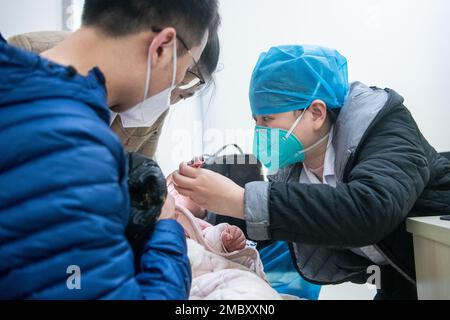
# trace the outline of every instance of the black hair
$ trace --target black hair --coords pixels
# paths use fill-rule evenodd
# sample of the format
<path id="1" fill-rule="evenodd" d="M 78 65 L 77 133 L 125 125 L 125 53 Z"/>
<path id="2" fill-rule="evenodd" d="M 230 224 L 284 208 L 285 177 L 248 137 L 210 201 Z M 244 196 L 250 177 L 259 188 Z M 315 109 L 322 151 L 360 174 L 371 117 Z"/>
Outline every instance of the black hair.
<path id="1" fill-rule="evenodd" d="M 207 30 L 214 35 L 220 23 L 220 18 L 218 10 L 218 0 L 86 0 L 85 3 L 82 16 L 82 22 L 84 26 L 96 27 L 108 36 L 117 37 L 124 36 L 156 28 L 161 29 L 168 27 L 174 27 L 177 31 L 179 37 L 183 39 L 190 48 L 194 47 L 200 44 Z"/>
<path id="2" fill-rule="evenodd" d="M 200 58 L 199 63 L 199 67 L 202 74 L 209 78 L 211 78 L 218 66 L 220 55 L 220 43 L 219 38 L 217 32 L 212 34 L 209 39 L 207 44 Z"/>
<path id="3" fill-rule="evenodd" d="M 327 117 L 329 120 L 331 125 L 333 125 L 337 122 L 341 109 L 333 109 L 327 108 Z M 300 111 L 304 111 L 304 109 L 300 110 L 293 111 L 294 113 Z"/>
<path id="4" fill-rule="evenodd" d="M 336 123 L 340 113 L 341 109 L 331 109 L 327 108 L 327 113 L 329 117 L 330 121 L 331 124 L 334 125 Z"/>
<path id="5" fill-rule="evenodd" d="M 204 112 L 208 112 L 208 111 L 215 96 L 216 90 L 216 86 L 214 74 L 218 68 L 221 50 L 220 45 L 220 40 L 217 32 L 211 34 L 211 33 L 207 44 L 199 60 L 199 68 L 203 76 L 205 76 L 206 84 L 198 93 L 202 96 L 206 96 L 206 94 L 210 93 L 210 98 L 208 103 Z"/>

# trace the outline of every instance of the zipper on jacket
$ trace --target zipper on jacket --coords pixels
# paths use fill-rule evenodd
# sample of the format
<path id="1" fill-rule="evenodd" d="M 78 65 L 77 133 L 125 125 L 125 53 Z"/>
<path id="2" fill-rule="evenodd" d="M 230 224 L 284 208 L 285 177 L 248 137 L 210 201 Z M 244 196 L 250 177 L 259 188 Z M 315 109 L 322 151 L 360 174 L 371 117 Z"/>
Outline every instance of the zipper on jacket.
<path id="1" fill-rule="evenodd" d="M 392 105 L 393 97 L 390 89 L 383 89 L 389 94 L 388 100 L 383 108 L 379 114 L 375 118 L 366 131 L 361 139 L 361 142 L 366 139 L 366 137 L 372 129 L 385 115 L 389 110 L 395 106 Z M 413 279 L 405 272 L 385 254 L 383 250 L 378 245 L 374 245 L 374 246 L 388 263 L 398 272 L 411 283 L 416 286 L 416 281 Z M 346 182 L 349 172 L 353 166 L 353 164 L 355 157 L 358 153 L 361 146 L 361 143 L 352 153 L 349 158 L 344 170 L 343 177 L 343 181 Z M 376 87 L 371 87 L 373 89 L 384 90 Z"/>
<path id="2" fill-rule="evenodd" d="M 396 264 L 394 263 L 392 259 L 390 259 L 378 245 L 374 245 L 374 246 L 376 249 L 391 266 L 405 278 L 411 283 L 415 286 L 416 286 L 416 281 L 413 279 Z"/>

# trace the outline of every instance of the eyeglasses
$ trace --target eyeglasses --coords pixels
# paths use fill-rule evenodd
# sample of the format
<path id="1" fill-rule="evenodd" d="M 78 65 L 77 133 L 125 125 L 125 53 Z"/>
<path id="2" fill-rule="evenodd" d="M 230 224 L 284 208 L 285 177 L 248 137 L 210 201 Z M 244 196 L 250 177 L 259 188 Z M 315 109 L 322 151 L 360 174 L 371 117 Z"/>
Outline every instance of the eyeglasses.
<path id="1" fill-rule="evenodd" d="M 186 91 L 190 91 L 195 92 L 206 83 L 205 79 L 202 74 L 198 62 L 194 57 L 190 49 L 187 45 L 185 41 L 177 34 L 177 38 L 186 50 L 192 59 L 194 63 L 193 68 L 189 69 L 186 73 L 192 76 L 192 80 L 187 83 L 179 85 L 178 89 Z M 156 33 L 161 33 L 162 29 L 153 27 L 152 31 Z"/>

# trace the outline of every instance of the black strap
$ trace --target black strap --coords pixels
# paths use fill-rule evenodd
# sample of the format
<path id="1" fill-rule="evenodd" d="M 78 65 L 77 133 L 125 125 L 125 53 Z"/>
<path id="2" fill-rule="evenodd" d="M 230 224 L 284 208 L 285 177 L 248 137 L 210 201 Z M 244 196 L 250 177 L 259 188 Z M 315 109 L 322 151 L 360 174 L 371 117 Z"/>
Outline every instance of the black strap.
<path id="1" fill-rule="evenodd" d="M 244 155 L 244 153 L 242 149 L 236 144 L 228 144 L 223 147 L 212 156 L 213 158 L 217 157 L 224 151 L 229 147 L 234 147 L 239 151 L 241 155 Z"/>

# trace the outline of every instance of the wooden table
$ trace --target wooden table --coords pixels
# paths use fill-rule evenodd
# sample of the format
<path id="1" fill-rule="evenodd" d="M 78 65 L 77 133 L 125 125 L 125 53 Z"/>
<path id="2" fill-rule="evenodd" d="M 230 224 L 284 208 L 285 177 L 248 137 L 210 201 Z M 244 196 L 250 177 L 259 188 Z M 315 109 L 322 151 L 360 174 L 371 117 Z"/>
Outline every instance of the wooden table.
<path id="1" fill-rule="evenodd" d="M 407 230 L 413 234 L 418 294 L 419 300 L 450 300 L 450 221 L 446 221 L 440 220 L 440 217 L 425 217 L 421 218 L 410 218 L 407 222 Z"/>

